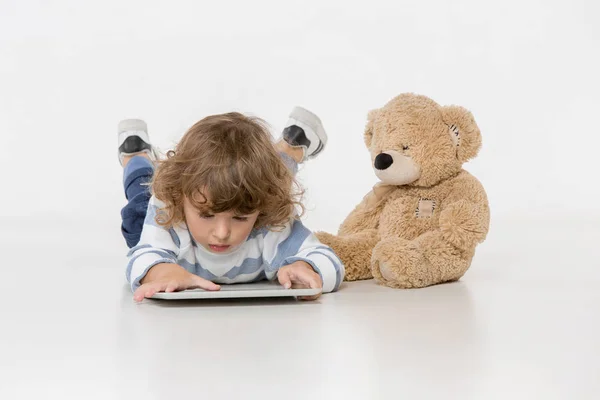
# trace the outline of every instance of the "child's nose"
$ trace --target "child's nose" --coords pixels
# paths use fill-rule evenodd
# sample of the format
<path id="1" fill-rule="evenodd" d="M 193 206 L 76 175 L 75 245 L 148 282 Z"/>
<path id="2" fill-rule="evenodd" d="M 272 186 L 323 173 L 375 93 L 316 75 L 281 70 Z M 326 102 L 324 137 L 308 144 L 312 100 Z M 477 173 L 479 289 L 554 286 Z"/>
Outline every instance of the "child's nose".
<path id="1" fill-rule="evenodd" d="M 218 239 L 222 241 L 224 241 L 228 239 L 230 235 L 231 231 L 230 226 L 227 222 L 219 222 L 215 228 L 213 235 Z"/>

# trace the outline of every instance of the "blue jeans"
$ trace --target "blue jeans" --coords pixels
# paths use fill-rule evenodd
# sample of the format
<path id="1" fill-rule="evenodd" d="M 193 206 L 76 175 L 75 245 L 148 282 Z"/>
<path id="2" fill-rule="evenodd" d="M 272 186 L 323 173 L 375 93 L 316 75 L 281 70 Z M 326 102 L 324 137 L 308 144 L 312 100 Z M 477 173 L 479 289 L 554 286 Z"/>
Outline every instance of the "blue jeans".
<path id="1" fill-rule="evenodd" d="M 125 194 L 128 203 L 121 211 L 122 224 L 121 229 L 122 233 L 129 248 L 136 246 L 139 242 L 151 195 L 150 188 L 148 184 L 152 179 L 154 171 L 154 167 L 151 161 L 144 157 L 140 156 L 133 156 L 124 169 L 123 182 Z M 297 173 L 298 167 L 297 163 L 285 153 L 279 153 L 286 165 L 294 175 Z"/>
<path id="2" fill-rule="evenodd" d="M 122 224 L 121 229 L 123 235 L 129 248 L 134 247 L 139 242 L 151 195 L 148 184 L 151 180 L 154 172 L 154 167 L 151 161 L 144 157 L 140 156 L 133 156 L 124 169 L 123 184 L 126 198 L 129 202 L 121 211 Z"/>

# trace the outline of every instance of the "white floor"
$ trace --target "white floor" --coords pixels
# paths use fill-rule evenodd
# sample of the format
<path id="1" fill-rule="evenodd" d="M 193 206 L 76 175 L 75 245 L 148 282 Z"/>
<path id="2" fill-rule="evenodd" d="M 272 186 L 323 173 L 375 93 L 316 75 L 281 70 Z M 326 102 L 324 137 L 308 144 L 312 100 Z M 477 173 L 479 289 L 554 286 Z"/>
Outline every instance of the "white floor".
<path id="1" fill-rule="evenodd" d="M 600 233 L 600 222 L 580 219 L 547 222 L 495 221 L 488 241 L 480 247 L 472 268 L 460 282 L 419 290 L 395 290 L 378 286 L 373 281 L 345 284 L 339 292 L 312 303 L 290 300 L 165 302 L 151 301 L 136 306 L 124 282 L 123 265 L 125 247 L 113 222 L 95 223 L 84 230 L 76 229 L 81 221 L 29 221 L 0 219 L 0 238 L 2 245 L 2 287 L 0 291 L 0 399 L 41 398 L 82 399 L 163 399 L 186 395 L 209 399 L 261 398 L 266 399 L 430 399 L 600 399 L 600 261 L 595 251 Z"/>

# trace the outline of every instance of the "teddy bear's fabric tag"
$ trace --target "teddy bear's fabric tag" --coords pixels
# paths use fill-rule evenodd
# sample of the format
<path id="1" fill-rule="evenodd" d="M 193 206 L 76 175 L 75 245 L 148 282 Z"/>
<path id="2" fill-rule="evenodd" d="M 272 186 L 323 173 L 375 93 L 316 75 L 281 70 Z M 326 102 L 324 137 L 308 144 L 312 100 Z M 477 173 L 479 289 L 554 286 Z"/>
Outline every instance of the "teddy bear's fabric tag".
<path id="1" fill-rule="evenodd" d="M 419 218 L 431 218 L 436 207 L 436 203 L 435 200 L 422 198 L 419 201 L 418 207 L 416 211 L 416 217 Z"/>
<path id="2" fill-rule="evenodd" d="M 453 124 L 449 127 L 450 135 L 455 146 L 458 147 L 460 146 L 460 140 L 461 140 L 459 128 L 455 125 Z"/>

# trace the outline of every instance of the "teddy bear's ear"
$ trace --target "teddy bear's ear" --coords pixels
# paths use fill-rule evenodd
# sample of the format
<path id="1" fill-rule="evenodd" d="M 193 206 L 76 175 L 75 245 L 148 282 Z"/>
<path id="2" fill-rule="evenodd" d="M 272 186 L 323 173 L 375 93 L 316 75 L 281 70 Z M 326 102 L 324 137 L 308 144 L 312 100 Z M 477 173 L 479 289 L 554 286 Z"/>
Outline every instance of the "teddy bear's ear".
<path id="1" fill-rule="evenodd" d="M 373 128 L 374 122 L 380 110 L 376 109 L 374 110 L 369 111 L 367 118 L 367 122 L 364 133 L 364 141 L 368 149 L 369 148 L 370 148 L 373 135 Z"/>
<path id="2" fill-rule="evenodd" d="M 461 163 L 463 163 L 475 157 L 481 147 L 481 134 L 472 114 L 465 108 L 458 106 L 447 106 L 442 108 L 444 122 L 448 125 L 449 133 L 456 147 L 457 153 L 457 157 Z"/>

